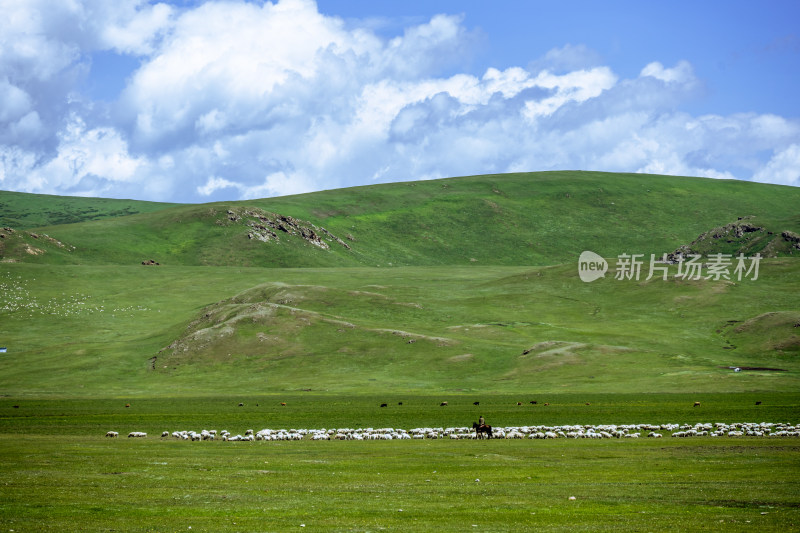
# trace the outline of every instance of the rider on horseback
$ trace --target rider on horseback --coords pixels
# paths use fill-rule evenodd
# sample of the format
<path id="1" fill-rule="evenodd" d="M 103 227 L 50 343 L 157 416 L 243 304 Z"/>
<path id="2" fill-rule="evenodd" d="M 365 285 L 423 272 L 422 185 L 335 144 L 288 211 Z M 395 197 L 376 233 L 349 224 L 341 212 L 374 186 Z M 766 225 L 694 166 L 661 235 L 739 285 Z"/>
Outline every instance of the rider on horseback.
<path id="1" fill-rule="evenodd" d="M 481 415 L 477 423 L 473 422 L 473 429 L 475 430 L 477 438 L 482 438 L 486 437 L 491 438 L 493 437 L 492 432 L 492 427 L 486 424 L 483 416 Z"/>

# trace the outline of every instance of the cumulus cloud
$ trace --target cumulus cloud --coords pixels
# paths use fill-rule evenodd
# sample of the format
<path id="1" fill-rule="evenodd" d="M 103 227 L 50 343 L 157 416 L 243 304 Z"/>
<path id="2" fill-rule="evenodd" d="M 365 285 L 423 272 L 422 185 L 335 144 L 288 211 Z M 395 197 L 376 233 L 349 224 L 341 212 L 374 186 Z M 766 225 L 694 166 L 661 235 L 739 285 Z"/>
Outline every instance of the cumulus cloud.
<path id="1" fill-rule="evenodd" d="M 775 154 L 766 165 L 755 174 L 754 179 L 755 181 L 796 186 L 800 186 L 800 145 L 796 144 L 792 144 L 791 146 Z"/>
<path id="2" fill-rule="evenodd" d="M 586 46 L 569 44 L 542 52 L 525 67 L 489 68 L 479 74 L 459 72 L 465 52 L 478 42 L 461 17 L 443 14 L 408 27 L 394 37 L 382 37 L 369 25 L 320 14 L 313 0 L 281 0 L 276 2 L 210 1 L 184 9 L 134 0 L 110 3 L 99 0 L 52 3 L 41 0 L 0 0 L 0 8 L 11 22 L 0 27 L 0 188 L 35 192 L 96 195 L 171 201 L 204 201 L 261 197 L 380 182 L 499 172 L 574 169 L 662 173 L 745 179 L 797 185 L 800 123 L 774 114 L 692 115 L 681 110 L 681 104 L 697 96 L 702 83 L 687 60 L 669 66 L 653 60 L 635 78 L 622 78 Z M 81 90 L 96 52 L 111 52 L 135 58 L 139 63 L 116 102 L 94 102 Z"/>
<path id="3" fill-rule="evenodd" d="M 112 190 L 115 182 L 128 182 L 134 178 L 139 168 L 145 164 L 144 158 L 131 157 L 125 141 L 114 128 L 98 128 L 88 129 L 83 121 L 77 117 L 73 117 L 61 134 L 56 154 L 44 163 L 30 168 L 27 177 L 27 183 L 32 186 L 28 188 L 29 192 L 34 192 L 44 185 L 66 193 L 84 195 Z"/>
<path id="4" fill-rule="evenodd" d="M 646 76 L 655 78 L 668 83 L 679 83 L 684 84 L 694 82 L 695 79 L 691 65 L 686 61 L 680 61 L 674 68 L 666 68 L 659 62 L 654 62 L 650 63 L 643 68 L 640 75 L 644 77 Z"/>

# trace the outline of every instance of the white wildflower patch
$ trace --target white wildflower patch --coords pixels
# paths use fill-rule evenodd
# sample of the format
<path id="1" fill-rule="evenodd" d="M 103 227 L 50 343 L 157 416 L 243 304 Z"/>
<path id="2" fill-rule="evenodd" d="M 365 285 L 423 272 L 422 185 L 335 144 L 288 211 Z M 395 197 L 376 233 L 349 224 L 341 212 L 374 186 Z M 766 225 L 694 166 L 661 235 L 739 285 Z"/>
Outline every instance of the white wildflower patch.
<path id="1" fill-rule="evenodd" d="M 107 308 L 103 301 L 98 301 L 90 295 L 79 292 L 73 293 L 64 292 L 57 296 L 43 297 L 37 296 L 30 286 L 36 280 L 27 280 L 18 275 L 8 273 L 0 273 L 0 315 L 14 315 L 26 318 L 37 316 L 75 317 L 107 312 L 115 316 L 132 316 L 137 313 L 152 311 L 149 307 L 141 305 L 116 306 Z"/>

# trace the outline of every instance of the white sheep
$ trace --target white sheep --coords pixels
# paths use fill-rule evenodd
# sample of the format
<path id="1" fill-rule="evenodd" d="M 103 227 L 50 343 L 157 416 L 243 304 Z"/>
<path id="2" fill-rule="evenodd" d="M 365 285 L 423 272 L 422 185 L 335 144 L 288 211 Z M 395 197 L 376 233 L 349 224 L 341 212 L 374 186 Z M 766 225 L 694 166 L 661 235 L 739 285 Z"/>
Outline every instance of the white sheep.
<path id="1" fill-rule="evenodd" d="M 110 438 L 114 438 L 118 437 L 119 433 L 115 431 L 108 431 L 105 436 Z"/>
<path id="2" fill-rule="evenodd" d="M 655 430 L 671 431 L 673 437 L 709 436 L 714 437 L 735 436 L 768 437 L 800 437 L 800 427 L 786 423 L 735 423 L 729 424 L 717 422 L 691 424 L 564 425 L 512 426 L 494 428 L 494 437 L 503 439 L 521 439 L 590 438 L 594 439 L 637 438 L 644 434 L 651 438 L 660 438 L 665 435 Z M 277 430 L 263 429 L 256 434 L 251 430 L 247 430 L 244 435 L 231 436 L 227 430 L 220 431 L 220 435 L 223 441 L 263 441 L 302 440 L 309 434 L 312 440 L 415 440 L 448 438 L 454 440 L 476 438 L 476 433 L 469 427 L 456 427 L 438 428 L 426 427 L 406 430 L 398 428 L 379 428 L 281 429 Z M 200 434 L 193 431 L 175 431 L 170 435 L 181 440 L 213 440 L 217 431 L 203 430 Z M 133 431 L 129 437 L 145 437 L 146 433 Z M 108 437 L 116 436 L 114 432 L 107 432 Z M 163 432 L 162 437 L 170 436 L 168 432 Z"/>

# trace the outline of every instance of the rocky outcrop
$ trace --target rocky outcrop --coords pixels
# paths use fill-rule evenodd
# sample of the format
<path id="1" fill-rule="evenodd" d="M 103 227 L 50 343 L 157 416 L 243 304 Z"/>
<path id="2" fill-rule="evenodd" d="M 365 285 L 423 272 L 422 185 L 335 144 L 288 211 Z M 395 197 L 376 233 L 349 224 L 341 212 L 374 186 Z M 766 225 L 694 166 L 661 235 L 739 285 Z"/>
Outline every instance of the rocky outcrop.
<path id="1" fill-rule="evenodd" d="M 20 230 L 9 227 L 3 227 L 0 231 L 0 258 L 4 262 L 15 262 L 19 260 L 24 260 L 25 255 L 38 256 L 46 253 L 51 249 L 49 245 L 55 246 L 69 252 L 73 252 L 76 248 L 70 245 L 66 245 L 60 241 L 46 234 Z M 30 243 L 36 241 L 36 247 Z M 13 257 L 6 257 L 9 255 Z"/>
<path id="2" fill-rule="evenodd" d="M 319 227 L 310 222 L 285 215 L 269 212 L 256 208 L 231 208 L 226 211 L 224 219 L 218 220 L 218 224 L 225 225 L 240 224 L 246 227 L 246 235 L 248 239 L 264 242 L 279 242 L 282 236 L 296 236 L 321 249 L 328 250 L 332 244 L 337 244 L 346 249 L 351 249 L 350 245 L 323 227 Z"/>
<path id="3" fill-rule="evenodd" d="M 758 254 L 764 258 L 770 258 L 796 255 L 800 249 L 800 235 L 790 230 L 779 231 L 774 226 L 770 229 L 762 226 L 755 221 L 753 217 L 741 217 L 735 222 L 712 229 L 701 234 L 689 244 L 682 245 L 672 252 L 667 254 L 667 261 L 673 263 L 678 262 L 681 257 L 686 258 L 693 255 L 708 256 L 709 254 L 724 253 L 735 257 L 741 254 L 748 257 Z"/>
<path id="4" fill-rule="evenodd" d="M 679 258 L 697 254 L 702 255 L 704 249 L 709 247 L 716 240 L 732 243 L 736 241 L 747 237 L 751 234 L 758 232 L 766 232 L 765 228 L 758 226 L 747 221 L 747 217 L 743 217 L 736 221 L 724 226 L 715 228 L 705 232 L 700 235 L 688 245 L 682 245 L 674 251 L 667 254 L 667 262 L 677 262 Z"/>
<path id="5" fill-rule="evenodd" d="M 781 235 L 784 240 L 791 244 L 792 248 L 795 249 L 800 250 L 800 235 L 790 231 L 784 231 Z"/>

